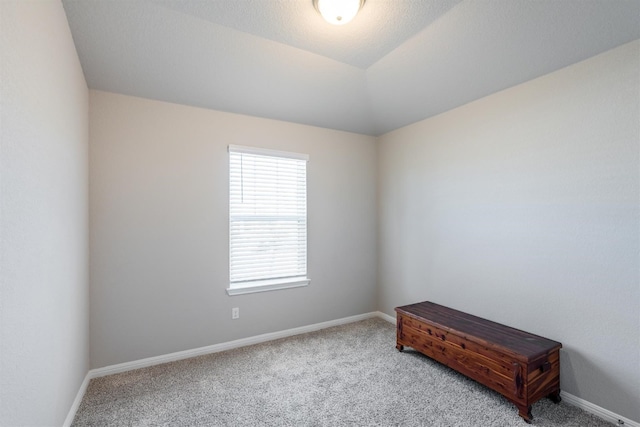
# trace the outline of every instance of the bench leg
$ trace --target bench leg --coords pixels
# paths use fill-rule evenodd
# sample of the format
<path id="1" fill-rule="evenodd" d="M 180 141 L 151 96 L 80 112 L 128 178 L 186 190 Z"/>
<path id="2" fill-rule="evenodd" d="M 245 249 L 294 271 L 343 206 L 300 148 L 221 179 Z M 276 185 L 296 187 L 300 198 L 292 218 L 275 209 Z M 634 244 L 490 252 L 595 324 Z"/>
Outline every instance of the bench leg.
<path id="1" fill-rule="evenodd" d="M 561 402 L 560 390 L 558 390 L 548 395 L 548 397 L 553 403 L 558 404 Z"/>
<path id="2" fill-rule="evenodd" d="M 517 405 L 519 411 L 519 415 L 523 418 L 526 423 L 531 424 L 533 417 L 531 413 L 531 406 Z"/>

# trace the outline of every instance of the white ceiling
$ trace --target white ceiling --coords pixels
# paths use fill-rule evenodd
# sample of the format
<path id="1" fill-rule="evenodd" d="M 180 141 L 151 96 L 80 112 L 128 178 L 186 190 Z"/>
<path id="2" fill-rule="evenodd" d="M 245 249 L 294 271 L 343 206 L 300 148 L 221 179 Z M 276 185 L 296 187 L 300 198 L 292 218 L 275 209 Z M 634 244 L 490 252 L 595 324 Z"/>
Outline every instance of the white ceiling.
<path id="1" fill-rule="evenodd" d="M 308 0 L 62 0 L 89 87 L 129 95 L 373 135 L 378 135 L 448 110 L 490 94 L 556 70 L 640 37 L 640 0 L 369 0 L 353 22 L 340 27 L 325 23 Z"/>

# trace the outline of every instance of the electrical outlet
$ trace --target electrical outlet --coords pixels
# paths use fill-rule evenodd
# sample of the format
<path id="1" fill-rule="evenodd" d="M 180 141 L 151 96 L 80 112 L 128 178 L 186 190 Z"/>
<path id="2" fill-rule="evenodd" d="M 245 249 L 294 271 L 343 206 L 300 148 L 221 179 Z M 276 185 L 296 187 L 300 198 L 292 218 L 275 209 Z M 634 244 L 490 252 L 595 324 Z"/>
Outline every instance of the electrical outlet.
<path id="1" fill-rule="evenodd" d="M 232 319 L 238 319 L 239 317 L 239 309 L 237 306 L 236 308 L 232 308 Z"/>

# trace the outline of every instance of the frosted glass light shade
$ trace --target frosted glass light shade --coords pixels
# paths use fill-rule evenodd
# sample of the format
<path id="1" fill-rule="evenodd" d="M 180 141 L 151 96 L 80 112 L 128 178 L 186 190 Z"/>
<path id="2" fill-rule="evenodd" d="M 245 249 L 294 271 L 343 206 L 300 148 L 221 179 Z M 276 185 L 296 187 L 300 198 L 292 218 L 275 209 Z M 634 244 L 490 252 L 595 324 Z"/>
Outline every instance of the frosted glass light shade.
<path id="1" fill-rule="evenodd" d="M 351 21 L 356 15 L 366 0 L 313 0 L 313 4 L 325 20 L 330 23 L 336 25 L 343 25 Z"/>

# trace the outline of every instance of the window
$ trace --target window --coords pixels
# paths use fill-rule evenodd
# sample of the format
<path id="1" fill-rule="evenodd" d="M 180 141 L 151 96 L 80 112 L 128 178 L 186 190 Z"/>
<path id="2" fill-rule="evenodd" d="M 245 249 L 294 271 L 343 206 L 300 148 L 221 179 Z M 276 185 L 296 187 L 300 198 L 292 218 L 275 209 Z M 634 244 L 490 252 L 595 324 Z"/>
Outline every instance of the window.
<path id="1" fill-rule="evenodd" d="M 308 155 L 229 145 L 229 166 L 230 178 L 229 199 L 230 285 L 227 292 L 231 295 L 308 285 L 307 270 L 307 216 L 306 171 Z"/>

